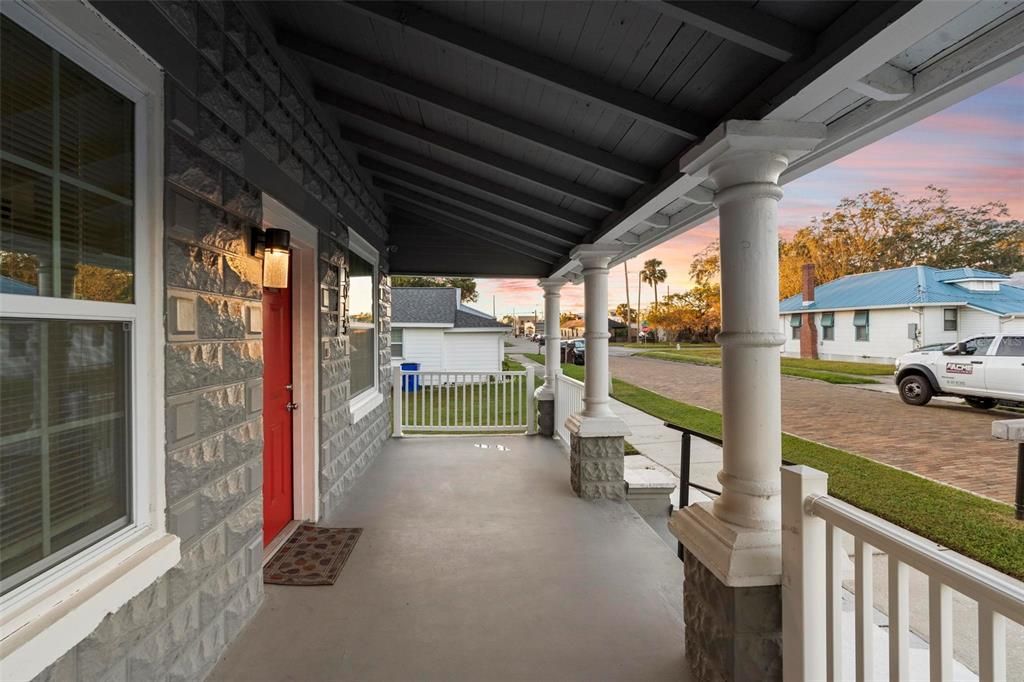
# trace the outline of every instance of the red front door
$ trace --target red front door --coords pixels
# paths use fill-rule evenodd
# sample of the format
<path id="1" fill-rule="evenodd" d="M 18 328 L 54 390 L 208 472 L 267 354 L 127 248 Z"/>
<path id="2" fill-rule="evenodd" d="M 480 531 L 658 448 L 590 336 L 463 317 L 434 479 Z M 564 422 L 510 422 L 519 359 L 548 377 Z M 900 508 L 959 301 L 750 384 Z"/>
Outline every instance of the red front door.
<path id="1" fill-rule="evenodd" d="M 268 289 L 263 290 L 263 335 L 264 379 L 263 396 L 264 454 L 263 473 L 264 546 L 270 543 L 293 518 L 292 359 L 292 338 L 291 293 L 289 289 Z"/>

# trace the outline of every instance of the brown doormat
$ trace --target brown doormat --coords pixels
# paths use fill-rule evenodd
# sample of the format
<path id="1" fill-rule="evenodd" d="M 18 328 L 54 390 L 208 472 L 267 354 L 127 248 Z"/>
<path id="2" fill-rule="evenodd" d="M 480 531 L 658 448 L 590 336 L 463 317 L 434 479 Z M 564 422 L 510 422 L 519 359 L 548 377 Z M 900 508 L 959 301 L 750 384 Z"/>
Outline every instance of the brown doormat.
<path id="1" fill-rule="evenodd" d="M 301 524 L 283 544 L 263 570 L 264 583 L 269 584 L 304 586 L 331 585 L 335 583 L 362 532 L 362 528 L 324 528 L 309 524 Z"/>

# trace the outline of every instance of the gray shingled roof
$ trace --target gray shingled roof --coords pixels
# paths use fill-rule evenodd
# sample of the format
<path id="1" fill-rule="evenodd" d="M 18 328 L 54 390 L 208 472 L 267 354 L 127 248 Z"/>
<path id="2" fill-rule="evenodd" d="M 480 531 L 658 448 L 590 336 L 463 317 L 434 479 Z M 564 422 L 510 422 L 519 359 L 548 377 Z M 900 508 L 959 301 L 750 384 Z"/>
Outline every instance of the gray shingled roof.
<path id="1" fill-rule="evenodd" d="M 485 328 L 506 329 L 510 328 L 491 316 L 481 311 L 462 305 L 458 302 L 459 290 L 455 288 L 435 288 L 397 287 L 392 289 L 392 322 L 400 324 L 449 324 L 457 328 Z"/>

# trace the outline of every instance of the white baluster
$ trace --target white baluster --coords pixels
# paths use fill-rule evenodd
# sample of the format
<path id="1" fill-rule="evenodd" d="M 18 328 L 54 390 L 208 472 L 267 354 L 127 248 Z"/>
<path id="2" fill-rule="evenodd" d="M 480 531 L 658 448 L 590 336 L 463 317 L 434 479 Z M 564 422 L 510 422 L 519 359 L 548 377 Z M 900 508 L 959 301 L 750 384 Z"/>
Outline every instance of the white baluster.
<path id="1" fill-rule="evenodd" d="M 952 591 L 948 586 L 941 583 L 934 575 L 929 578 L 929 634 L 930 678 L 935 682 L 944 682 L 952 678 Z"/>
<path id="2" fill-rule="evenodd" d="M 889 642 L 889 678 L 891 682 L 900 682 L 909 678 L 909 567 L 891 554 L 888 556 L 889 624 L 888 632 Z"/>
<path id="3" fill-rule="evenodd" d="M 856 682 L 870 682 L 873 678 L 873 609 L 873 594 L 872 547 L 859 538 L 855 538 L 855 611 L 856 633 Z"/>
<path id="4" fill-rule="evenodd" d="M 979 682 L 995 682 L 1006 680 L 1006 618 L 984 603 L 978 603 L 979 671 Z"/>
<path id="5" fill-rule="evenodd" d="M 826 626 L 828 641 L 826 660 L 826 673 L 828 682 L 839 682 L 843 679 L 842 668 L 843 655 L 842 622 L 843 571 L 847 558 L 842 543 L 843 531 L 829 522 L 826 533 Z"/>

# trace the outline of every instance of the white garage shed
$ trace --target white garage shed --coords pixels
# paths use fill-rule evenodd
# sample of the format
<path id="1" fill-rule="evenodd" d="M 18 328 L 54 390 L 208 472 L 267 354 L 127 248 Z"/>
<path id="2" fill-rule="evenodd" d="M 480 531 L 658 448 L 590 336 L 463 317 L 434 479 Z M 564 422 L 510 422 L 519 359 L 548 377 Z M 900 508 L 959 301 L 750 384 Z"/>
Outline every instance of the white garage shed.
<path id="1" fill-rule="evenodd" d="M 448 371 L 495 372 L 501 370 L 504 357 L 504 340 L 512 328 L 502 324 L 492 316 L 460 303 L 461 291 L 457 288 L 407 288 L 397 287 L 392 290 L 392 363 L 417 362 L 423 371 Z"/>

